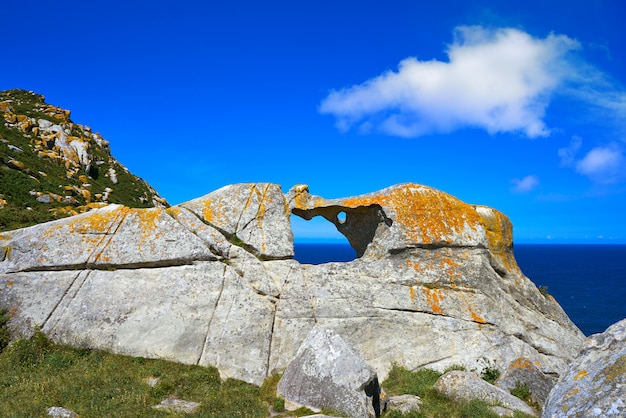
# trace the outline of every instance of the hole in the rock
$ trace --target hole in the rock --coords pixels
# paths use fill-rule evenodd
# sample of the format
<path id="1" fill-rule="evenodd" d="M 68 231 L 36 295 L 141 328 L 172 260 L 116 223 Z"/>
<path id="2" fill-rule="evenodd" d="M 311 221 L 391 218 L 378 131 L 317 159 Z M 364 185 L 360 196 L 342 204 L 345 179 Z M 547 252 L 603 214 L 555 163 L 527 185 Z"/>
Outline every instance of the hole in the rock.
<path id="1" fill-rule="evenodd" d="M 345 236 L 338 232 L 335 226 L 330 222 L 321 216 L 315 216 L 310 220 L 306 220 L 296 215 L 292 214 L 290 219 L 294 238 L 294 242 L 295 260 L 302 264 L 321 264 L 329 262 L 347 262 L 356 259 L 356 252 L 349 243 Z"/>
<path id="2" fill-rule="evenodd" d="M 343 211 L 342 211 L 338 213 L 336 219 L 337 217 L 337 222 L 339 222 L 341 224 L 345 223 L 346 219 L 346 213 Z"/>

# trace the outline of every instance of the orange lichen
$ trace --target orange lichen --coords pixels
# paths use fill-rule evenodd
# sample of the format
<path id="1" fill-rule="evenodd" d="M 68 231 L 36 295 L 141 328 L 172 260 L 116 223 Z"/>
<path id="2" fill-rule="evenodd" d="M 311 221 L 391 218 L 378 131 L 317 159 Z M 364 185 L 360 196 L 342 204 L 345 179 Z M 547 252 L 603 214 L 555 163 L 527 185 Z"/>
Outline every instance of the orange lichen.
<path id="1" fill-rule="evenodd" d="M 409 287 L 409 293 L 411 301 L 413 301 L 415 298 L 415 291 L 413 287 Z"/>
<path id="2" fill-rule="evenodd" d="M 308 210 L 330 206 L 343 206 L 349 208 L 378 205 L 392 210 L 395 217 L 393 221 L 401 226 L 400 230 L 407 242 L 416 244 L 437 245 L 456 243 L 481 243 L 485 240 L 492 254 L 507 269 L 518 269 L 512 253 L 512 227 L 508 218 L 499 212 L 487 207 L 466 204 L 453 196 L 432 188 L 415 184 L 406 184 L 385 190 L 380 193 L 335 200 L 327 200 L 309 195 L 307 187 L 303 186 L 297 189 L 293 201 L 297 209 Z M 449 270 L 450 275 L 454 270 Z"/>
<path id="3" fill-rule="evenodd" d="M 587 376 L 588 372 L 585 370 L 581 370 L 574 376 L 574 380 L 577 381 L 583 379 Z"/>
<path id="4" fill-rule="evenodd" d="M 472 206 L 466 204 L 454 197 L 434 189 L 413 184 L 407 184 L 391 190 L 389 194 L 383 195 L 372 195 L 347 199 L 342 202 L 345 206 L 351 207 L 364 206 L 376 204 L 393 208 L 396 213 L 396 221 L 405 226 L 407 239 L 412 242 L 430 244 L 449 242 L 453 235 L 463 235 L 473 232 L 482 225 L 479 215 L 474 211 Z"/>
<path id="5" fill-rule="evenodd" d="M 570 397 L 579 393 L 579 389 L 575 388 L 573 389 L 567 393 L 566 398 Z"/>
<path id="6" fill-rule="evenodd" d="M 476 322 L 480 324 L 485 324 L 488 322 L 487 321 L 473 310 L 471 306 L 468 306 L 468 311 L 469 311 L 471 315 L 472 321 Z"/>
<path id="7" fill-rule="evenodd" d="M 426 298 L 426 302 L 430 305 L 432 312 L 436 314 L 442 315 L 443 311 L 441 307 L 441 303 L 443 299 L 441 292 L 441 289 L 437 289 L 423 288 L 422 290 Z"/>
<path id="8" fill-rule="evenodd" d="M 411 260 L 406 260 L 406 262 L 405 263 L 407 268 L 412 268 L 414 269 L 416 273 L 420 273 L 421 269 L 419 263 L 414 262 Z"/>
<path id="9" fill-rule="evenodd" d="M 534 366 L 538 366 L 538 363 L 534 363 L 534 365 L 529 359 L 525 358 L 518 358 L 511 364 L 510 368 L 524 369 L 533 370 Z"/>
<path id="10" fill-rule="evenodd" d="M 487 207 L 479 206 L 476 213 L 479 213 L 486 231 L 486 236 L 489 248 L 491 252 L 500 262 L 504 266 L 509 270 L 518 270 L 519 268 L 511 250 L 513 240 L 512 225 L 508 218 L 503 214 L 497 211 Z"/>

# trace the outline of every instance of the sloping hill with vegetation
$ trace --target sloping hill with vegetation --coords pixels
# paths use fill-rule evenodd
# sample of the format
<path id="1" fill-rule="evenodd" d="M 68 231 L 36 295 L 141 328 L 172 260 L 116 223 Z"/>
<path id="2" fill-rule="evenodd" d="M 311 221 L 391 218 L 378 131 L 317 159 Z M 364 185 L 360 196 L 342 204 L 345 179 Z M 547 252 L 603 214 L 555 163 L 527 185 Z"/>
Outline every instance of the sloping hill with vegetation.
<path id="1" fill-rule="evenodd" d="M 151 187 L 144 181 L 131 173 L 111 155 L 109 144 L 100 134 L 92 131 L 90 127 L 75 123 L 70 118 L 70 111 L 46 103 L 43 96 L 30 91 L 14 89 L 0 92 L 0 231 L 15 229 L 68 216 L 110 203 L 117 203 L 132 207 L 168 206 L 167 202 Z"/>

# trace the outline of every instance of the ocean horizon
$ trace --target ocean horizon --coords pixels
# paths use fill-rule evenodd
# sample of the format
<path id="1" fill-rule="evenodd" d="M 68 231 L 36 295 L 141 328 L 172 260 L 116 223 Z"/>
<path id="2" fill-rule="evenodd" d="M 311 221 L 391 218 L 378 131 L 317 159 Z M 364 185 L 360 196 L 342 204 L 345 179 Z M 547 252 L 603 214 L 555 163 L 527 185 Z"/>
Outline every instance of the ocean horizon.
<path id="1" fill-rule="evenodd" d="M 523 273 L 538 286 L 546 287 L 548 293 L 554 297 L 570 318 L 581 330 L 587 336 L 604 331 L 609 326 L 626 317 L 626 244 L 531 244 L 522 243 L 514 245 L 514 254 L 518 264 Z M 346 262 L 354 260 L 356 256 L 354 249 L 347 243 L 330 243 L 296 242 L 294 246 L 296 260 L 304 264 L 321 264 L 327 262 Z"/>

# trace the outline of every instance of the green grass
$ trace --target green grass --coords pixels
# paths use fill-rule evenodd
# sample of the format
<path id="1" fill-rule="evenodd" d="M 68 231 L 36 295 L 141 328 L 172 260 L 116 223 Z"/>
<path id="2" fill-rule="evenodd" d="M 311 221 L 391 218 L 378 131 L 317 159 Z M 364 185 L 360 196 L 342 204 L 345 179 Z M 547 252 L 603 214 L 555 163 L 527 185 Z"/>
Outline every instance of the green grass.
<path id="1" fill-rule="evenodd" d="M 6 346 L 7 346 L 11 339 L 11 335 L 10 331 L 8 327 L 9 316 L 8 309 L 4 308 L 0 308 L 0 352 L 2 352 Z"/>
<path id="2" fill-rule="evenodd" d="M 53 344 L 39 331 L 31 340 L 18 340 L 0 353 L 0 416 L 23 417 L 44 416 L 46 409 L 52 406 L 62 406 L 79 414 L 82 418 L 111 416 L 122 417 L 155 417 L 172 415 L 151 408 L 168 396 L 198 402 L 202 405 L 195 416 L 212 417 L 268 417 L 268 407 L 260 395 L 260 387 L 232 379 L 221 382 L 216 368 L 185 365 L 165 361 L 114 355 L 96 350 L 80 350 Z M 148 385 L 145 379 L 158 377 L 160 381 L 153 387 Z"/>
<path id="3" fill-rule="evenodd" d="M 111 150 L 106 143 L 99 144 L 79 125 L 70 120 L 60 121 L 40 111 L 44 105 L 44 96 L 21 90 L 0 91 L 0 101 L 11 100 L 14 113 L 38 119 L 46 119 L 70 129 L 73 136 L 79 137 L 89 144 L 88 152 L 92 155 L 92 164 L 88 167 L 81 166 L 78 173 L 68 178 L 68 170 L 64 163 L 45 157 L 40 157 L 36 145 L 36 132 L 23 132 L 14 126 L 6 126 L 3 113 L 0 113 L 0 192 L 8 203 L 6 207 L 0 210 L 0 232 L 33 225 L 66 216 L 68 215 L 54 210 L 68 207 L 68 202 L 39 203 L 30 192 L 53 193 L 62 196 L 71 196 L 75 201 L 72 206 L 83 206 L 89 202 L 82 194 L 64 189 L 65 186 L 79 188 L 83 185 L 78 176 L 85 175 L 91 187 L 91 202 L 99 201 L 95 195 L 104 193 L 107 188 L 114 190 L 109 195 L 108 203 L 118 203 L 129 207 L 144 208 L 153 206 L 152 198 L 156 195 L 146 182 L 124 169 L 111 155 Z M 13 159 L 22 162 L 26 168 L 20 170 L 11 168 L 6 164 Z M 110 168 L 115 169 L 118 181 L 115 185 L 107 174 Z M 22 152 L 16 151 L 9 146 L 18 147 Z"/>
<path id="4" fill-rule="evenodd" d="M 403 415 L 397 411 L 389 411 L 382 416 L 386 418 L 495 418 L 499 416 L 489 409 L 489 405 L 485 401 L 475 400 L 462 404 L 458 404 L 443 396 L 432 388 L 442 373 L 429 369 L 422 369 L 415 371 L 410 371 L 395 365 L 391 369 L 388 378 L 381 384 L 388 396 L 407 394 L 419 396 L 423 401 L 420 411 Z M 519 418 L 530 417 L 525 414 L 516 411 L 514 417 Z"/>
<path id="5" fill-rule="evenodd" d="M 40 330 L 30 339 L 17 340 L 0 352 L 0 416 L 21 417 L 44 416 L 48 407 L 61 406 L 77 413 L 83 418 L 108 416 L 123 417 L 150 417 L 183 416 L 156 410 L 151 408 L 170 396 L 200 403 L 200 409 L 192 416 L 205 417 L 268 417 L 270 406 L 277 412 L 283 411 L 284 400 L 276 396 L 276 387 L 281 377 L 278 373 L 268 377 L 261 387 L 232 379 L 221 381 L 216 368 L 187 365 L 160 360 L 110 354 L 100 350 L 78 349 L 52 343 Z M 420 396 L 423 402 L 420 412 L 403 415 L 396 411 L 388 411 L 383 418 L 487 418 L 496 417 L 485 402 L 477 400 L 462 404 L 455 403 L 437 393 L 432 387 L 441 374 L 428 368 L 413 372 L 394 365 L 383 387 L 388 395 L 409 394 Z M 305 407 L 292 412 L 282 412 L 278 417 L 310 415 L 314 413 Z M 7 311 L 0 309 L 0 337 L 6 328 Z M 147 379 L 159 378 L 155 386 L 150 386 Z M 340 415 L 332 411 L 325 411 L 326 415 Z M 517 418 L 528 417 L 523 414 L 515 413 Z"/>

